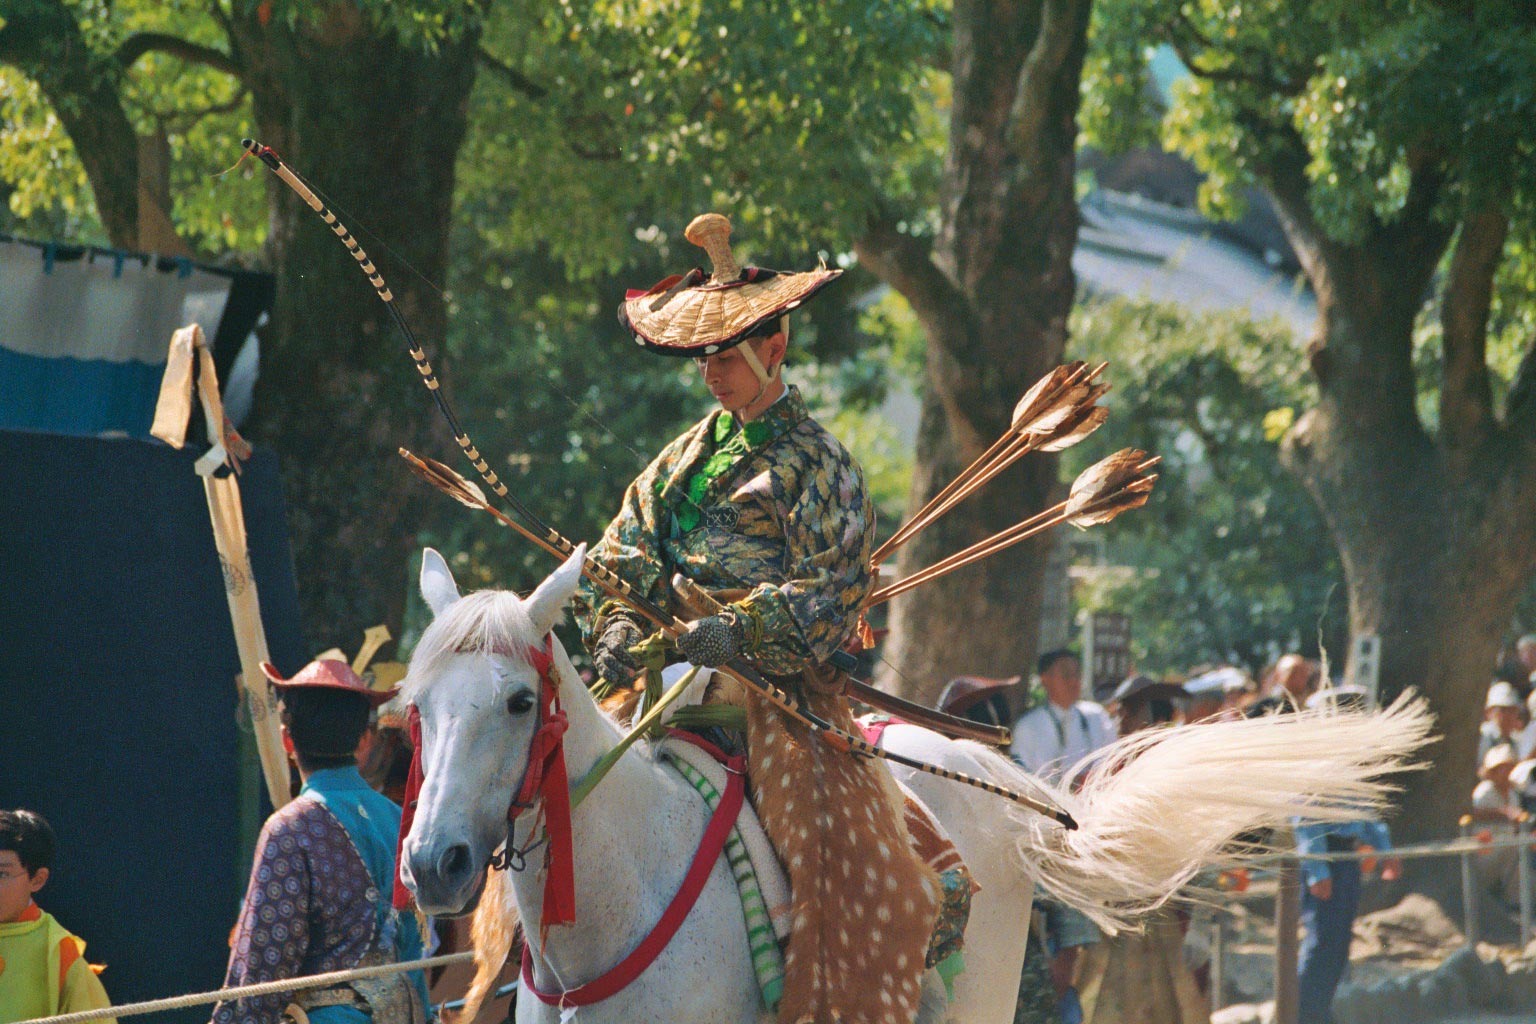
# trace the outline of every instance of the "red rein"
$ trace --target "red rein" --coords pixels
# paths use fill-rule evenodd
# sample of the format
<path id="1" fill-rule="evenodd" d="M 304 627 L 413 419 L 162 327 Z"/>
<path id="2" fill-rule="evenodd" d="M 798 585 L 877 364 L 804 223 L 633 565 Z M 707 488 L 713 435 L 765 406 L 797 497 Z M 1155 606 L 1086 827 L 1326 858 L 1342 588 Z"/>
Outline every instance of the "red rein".
<path id="1" fill-rule="evenodd" d="M 529 650 L 528 656 L 540 679 L 540 724 L 531 741 L 524 778 L 507 811 L 507 821 L 514 821 L 523 810 L 541 805 L 549 840 L 546 856 L 547 873 L 541 921 L 541 936 L 551 925 L 575 922 L 574 872 L 569 787 L 562 738 L 569 725 L 561 704 L 553 670 L 553 637 L 546 636 L 542 647 Z M 394 907 L 401 910 L 410 905 L 411 895 L 401 880 L 399 871 L 405 838 L 411 829 L 423 780 L 420 714 L 413 704 L 408 711 L 413 754 L 408 777 L 397 852 L 397 867 L 393 898 Z"/>

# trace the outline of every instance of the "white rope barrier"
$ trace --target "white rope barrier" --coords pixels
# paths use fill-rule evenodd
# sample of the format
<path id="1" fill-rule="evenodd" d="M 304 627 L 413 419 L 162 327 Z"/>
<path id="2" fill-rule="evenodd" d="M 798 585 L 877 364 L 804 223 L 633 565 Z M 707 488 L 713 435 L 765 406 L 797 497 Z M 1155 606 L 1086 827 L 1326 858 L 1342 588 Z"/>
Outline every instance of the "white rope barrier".
<path id="1" fill-rule="evenodd" d="M 1471 837 L 1408 845 L 1385 849 L 1306 853 L 1290 850 L 1274 851 L 1218 867 L 1245 867 L 1257 864 L 1287 860 L 1347 861 L 1372 859 L 1381 860 L 1393 858 L 1408 859 L 1458 855 L 1513 847 L 1536 846 L 1536 835 L 1510 835 L 1492 837 L 1488 842 Z"/>
<path id="2" fill-rule="evenodd" d="M 302 989 L 329 986 L 359 979 L 385 976 L 401 972 L 469 962 L 473 960 L 473 952 L 463 952 L 403 962 L 338 971 L 221 989 L 216 991 L 190 994 L 23 1021 L 18 1024 L 83 1024 L 83 1022 L 139 1015 L 241 998 L 292 992 Z"/>

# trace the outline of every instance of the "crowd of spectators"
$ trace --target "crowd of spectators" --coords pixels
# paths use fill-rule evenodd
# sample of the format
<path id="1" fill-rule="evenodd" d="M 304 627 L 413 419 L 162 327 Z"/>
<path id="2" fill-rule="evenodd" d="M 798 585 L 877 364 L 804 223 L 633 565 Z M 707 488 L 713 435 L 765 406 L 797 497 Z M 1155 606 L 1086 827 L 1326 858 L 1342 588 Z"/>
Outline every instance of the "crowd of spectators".
<path id="1" fill-rule="evenodd" d="M 1472 861 L 1485 894 L 1511 907 L 1518 906 L 1520 847 L 1492 845 L 1493 841 L 1513 835 L 1536 809 L 1536 633 L 1519 638 L 1511 657 L 1503 661 L 1487 689 L 1477 744 L 1477 781 L 1471 791 L 1470 814 L 1476 836 L 1491 846 Z"/>
<path id="2" fill-rule="evenodd" d="M 1156 679 L 1136 672 L 1124 679 L 1094 680 L 1092 700 L 1084 695 L 1081 660 L 1069 650 L 1055 650 L 1040 657 L 1032 680 L 954 680 L 939 701 L 944 710 L 1000 725 L 1009 699 L 1024 701 L 1027 710 L 1013 722 L 1010 755 L 1033 774 L 1071 786 L 1094 761 L 1093 754 L 1121 737 L 1141 730 L 1190 726 L 1302 710 L 1362 708 L 1370 702 L 1363 688 L 1327 681 L 1324 665 L 1294 652 L 1283 655 L 1256 677 L 1232 665 L 1200 665 L 1184 675 Z M 1102 937 L 1089 921 L 1043 893 L 1032 928 L 1015 1022 L 1073 1024 L 1088 1018 L 1097 1024 L 1144 1019 L 1190 1022 L 1208 1019 L 1207 967 L 1200 962 L 1199 943 L 1185 943 L 1190 917 L 1183 911 L 1169 909 L 1137 936 Z M 1359 851 L 1367 855 L 1365 867 L 1396 879 L 1403 867 L 1390 853 L 1391 838 L 1384 823 L 1371 819 L 1327 824 L 1296 820 L 1297 852 L 1315 856 L 1303 860 L 1303 922 L 1306 933 L 1300 956 L 1301 1021 L 1326 1021 L 1333 993 L 1347 967 L 1350 936 L 1361 890 L 1362 866 L 1359 861 L 1317 859 L 1316 854 Z M 1224 887 L 1246 888 L 1247 874 L 1237 870 L 1206 881 Z"/>

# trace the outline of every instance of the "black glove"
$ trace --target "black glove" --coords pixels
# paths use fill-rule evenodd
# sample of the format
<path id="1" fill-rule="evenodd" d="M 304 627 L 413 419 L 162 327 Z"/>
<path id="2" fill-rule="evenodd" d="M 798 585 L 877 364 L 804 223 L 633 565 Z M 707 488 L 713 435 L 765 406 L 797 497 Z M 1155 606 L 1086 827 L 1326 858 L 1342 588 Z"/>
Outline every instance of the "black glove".
<path id="1" fill-rule="evenodd" d="M 622 615 L 613 615 L 609 619 L 595 645 L 593 652 L 593 662 L 601 678 L 615 685 L 626 685 L 641 666 L 628 649 L 643 640 L 644 632 L 635 621 Z"/>
<path id="2" fill-rule="evenodd" d="M 675 642 L 678 650 L 692 665 L 713 668 L 725 664 L 745 651 L 750 627 L 745 617 L 729 608 L 718 614 L 702 618 L 694 622 L 689 630 L 679 635 Z"/>

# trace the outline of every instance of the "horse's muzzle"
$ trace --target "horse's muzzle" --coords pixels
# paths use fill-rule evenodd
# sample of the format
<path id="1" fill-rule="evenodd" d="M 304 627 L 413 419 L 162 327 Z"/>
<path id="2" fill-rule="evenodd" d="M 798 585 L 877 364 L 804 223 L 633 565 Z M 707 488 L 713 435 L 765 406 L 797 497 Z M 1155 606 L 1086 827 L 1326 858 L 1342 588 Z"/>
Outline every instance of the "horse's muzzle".
<path id="1" fill-rule="evenodd" d="M 418 847 L 408 852 L 405 880 L 415 895 L 418 907 L 426 914 L 433 917 L 458 917 L 473 911 L 483 890 L 486 879 L 485 865 L 476 861 L 467 842 L 449 843 L 445 842 L 428 847 Z"/>

